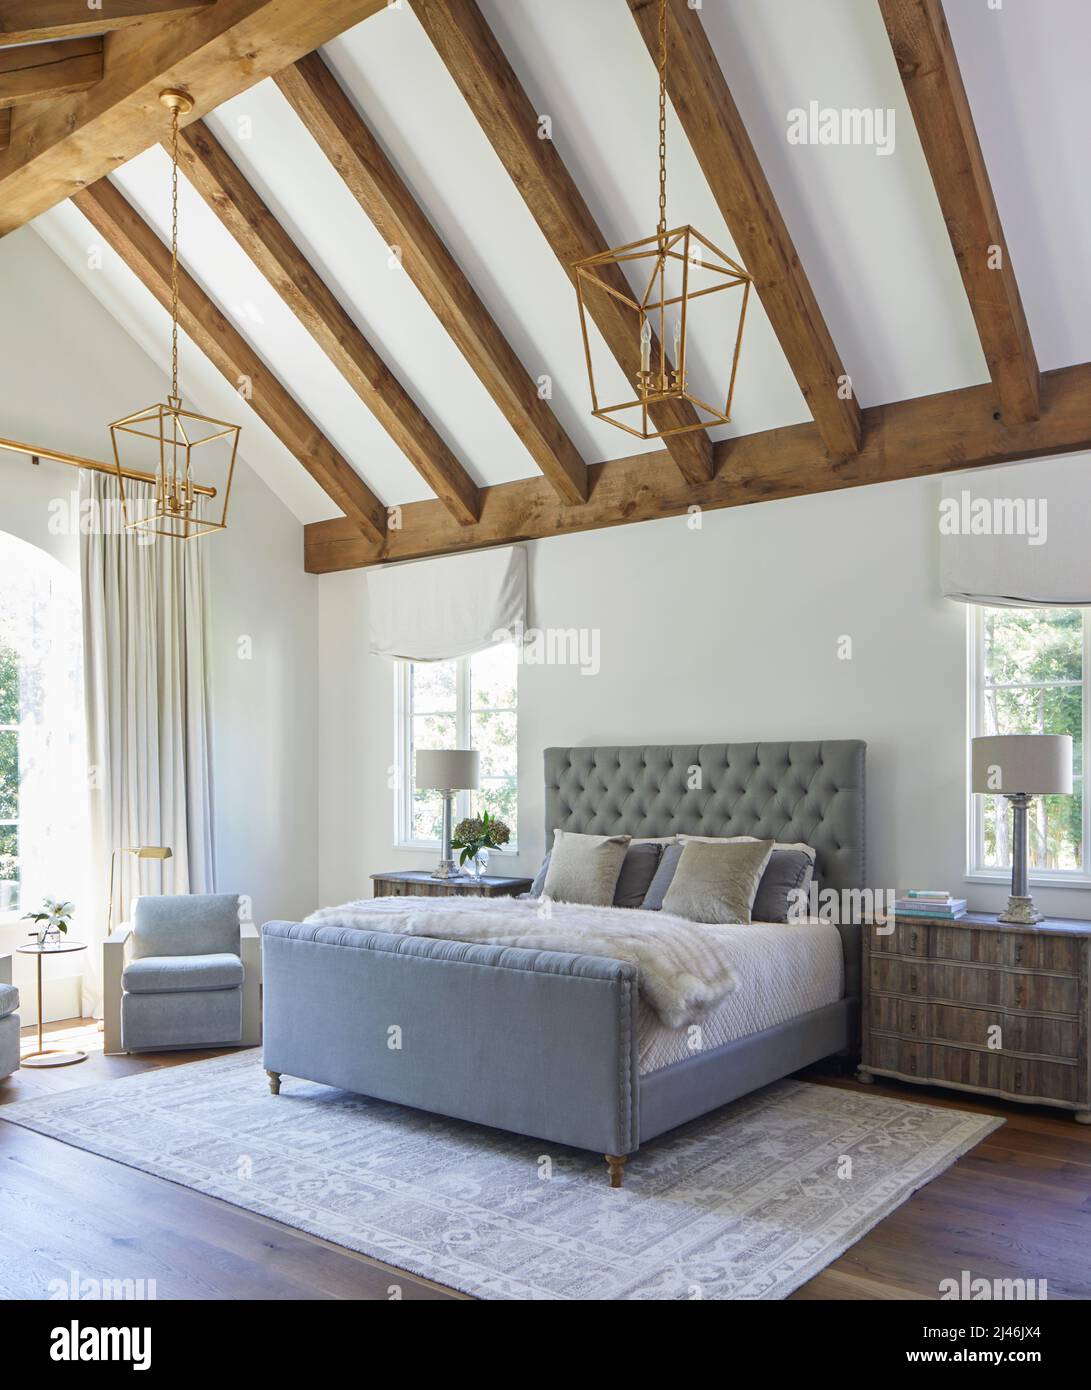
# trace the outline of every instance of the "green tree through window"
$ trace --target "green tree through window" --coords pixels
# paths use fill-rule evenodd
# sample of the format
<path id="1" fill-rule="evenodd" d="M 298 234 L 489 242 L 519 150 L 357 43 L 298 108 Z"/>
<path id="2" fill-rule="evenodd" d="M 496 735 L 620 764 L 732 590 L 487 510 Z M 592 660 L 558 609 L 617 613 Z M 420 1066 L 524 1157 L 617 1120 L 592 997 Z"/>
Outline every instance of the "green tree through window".
<path id="1" fill-rule="evenodd" d="M 1067 733 L 1073 737 L 1073 796 L 1035 797 L 1028 820 L 1029 860 L 1032 870 L 1075 874 L 1086 871 L 1087 828 L 1085 824 L 1084 736 L 1087 647 L 1084 610 L 1076 608 L 973 608 L 975 657 L 974 734 Z M 975 869 L 1002 870 L 1011 867 L 1010 810 L 1003 798 L 974 796 Z"/>
<path id="2" fill-rule="evenodd" d="M 0 913 L 19 906 L 19 727 L 20 715 L 19 670 L 17 654 L 10 646 L 0 644 Z"/>

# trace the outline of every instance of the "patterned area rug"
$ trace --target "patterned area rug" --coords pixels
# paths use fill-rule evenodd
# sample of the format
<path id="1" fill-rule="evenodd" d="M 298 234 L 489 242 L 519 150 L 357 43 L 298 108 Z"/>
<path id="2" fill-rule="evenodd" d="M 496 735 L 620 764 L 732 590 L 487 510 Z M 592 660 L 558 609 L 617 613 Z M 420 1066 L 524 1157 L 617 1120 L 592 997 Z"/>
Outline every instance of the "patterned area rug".
<path id="1" fill-rule="evenodd" d="M 793 1081 L 780 1082 L 655 1140 L 628 1162 L 623 1189 L 611 1191 L 601 1157 L 286 1078 L 279 1098 L 270 1095 L 258 1052 L 249 1052 L 130 1077 L 3 1108 L 2 1119 L 186 1186 L 468 1293 L 496 1299 L 781 1299 L 833 1261 L 875 1224 L 1002 1123 L 1000 1119 Z"/>

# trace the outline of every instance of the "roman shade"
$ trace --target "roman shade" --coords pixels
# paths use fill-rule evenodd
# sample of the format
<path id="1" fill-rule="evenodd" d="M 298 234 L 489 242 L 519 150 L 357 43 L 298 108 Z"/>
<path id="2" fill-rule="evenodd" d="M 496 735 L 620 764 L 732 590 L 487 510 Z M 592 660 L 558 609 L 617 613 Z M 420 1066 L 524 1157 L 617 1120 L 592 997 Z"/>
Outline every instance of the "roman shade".
<path id="1" fill-rule="evenodd" d="M 468 655 L 513 639 L 526 625 L 527 564 L 525 550 L 516 546 L 368 570 L 368 594 L 371 653 L 415 661 L 440 661 Z"/>
<path id="2" fill-rule="evenodd" d="M 1088 562 L 1088 537 L 1091 533 L 1091 486 L 1088 481 L 1091 462 L 1087 455 L 1075 455 L 945 476 L 939 501 L 941 584 L 943 594 L 958 601 L 993 606 L 1091 606 L 1091 566 Z"/>

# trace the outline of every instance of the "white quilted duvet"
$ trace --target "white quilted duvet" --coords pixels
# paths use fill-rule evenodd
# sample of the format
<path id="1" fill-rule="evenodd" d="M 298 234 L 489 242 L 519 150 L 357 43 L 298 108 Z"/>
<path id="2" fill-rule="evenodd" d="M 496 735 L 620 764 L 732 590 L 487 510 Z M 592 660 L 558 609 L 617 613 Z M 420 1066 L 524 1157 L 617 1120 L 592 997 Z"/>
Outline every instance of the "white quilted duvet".
<path id="1" fill-rule="evenodd" d="M 731 963 L 737 978 L 737 988 L 695 1026 L 667 1029 L 643 1000 L 639 1006 L 640 1074 L 647 1074 L 692 1056 L 695 1052 L 711 1050 L 837 1001 L 843 994 L 843 953 L 839 934 L 835 926 L 824 924 L 756 924 L 715 927 L 716 931 L 731 935 Z"/>

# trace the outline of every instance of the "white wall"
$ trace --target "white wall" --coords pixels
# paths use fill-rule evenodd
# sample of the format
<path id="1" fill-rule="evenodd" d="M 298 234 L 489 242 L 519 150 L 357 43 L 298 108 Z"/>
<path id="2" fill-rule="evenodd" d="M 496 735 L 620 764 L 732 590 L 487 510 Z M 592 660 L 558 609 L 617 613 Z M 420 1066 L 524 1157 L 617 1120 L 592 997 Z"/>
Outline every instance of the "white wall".
<path id="1" fill-rule="evenodd" d="M 522 666 L 519 685 L 520 871 L 532 874 L 544 851 L 542 752 L 549 745 L 859 737 L 868 742 L 869 877 L 873 887 L 962 886 L 965 865 L 966 609 L 938 596 L 937 480 L 915 480 L 708 513 L 699 532 L 677 518 L 531 543 L 532 626 L 601 629 L 601 674 L 585 677 L 572 667 Z M 393 679 L 389 662 L 366 655 L 366 579 L 357 572 L 320 579 L 321 738 L 320 897 L 327 904 L 370 894 L 370 872 L 432 866 L 433 856 L 392 849 L 393 797 L 385 782 L 393 756 Z M 1035 890 L 1040 906 L 1059 915 L 1091 915 L 1091 893 Z M 972 908 L 997 910 L 1007 892 L 973 882 L 965 886 Z M 851 660 L 837 657 L 841 637 L 852 638 Z"/>
<path id="2" fill-rule="evenodd" d="M 303 572 L 302 527 L 243 461 L 236 470 L 228 532 L 207 539 L 211 561 L 214 823 L 218 889 L 252 895 L 256 920 L 300 916 L 313 908 L 316 896 L 317 584 Z M 3 306 L 3 331 L 0 335 L 0 435 L 99 459 L 108 456 L 107 422 L 162 396 L 167 384 L 158 368 L 30 228 L 24 228 L 0 242 L 0 302 Z M 40 463 L 0 450 L 0 528 L 45 549 L 76 570 L 80 551 L 76 533 L 50 534 L 50 503 L 78 487 L 77 471 L 58 463 Z M 54 988 L 47 997 L 47 1016 L 71 1017 L 78 994 L 67 963 L 53 962 Z M 29 975 L 22 979 L 25 1021 L 33 1017 L 33 993 Z M 8 949 L 25 927 L 0 926 L 0 949 Z M 240 659 L 240 638 L 250 638 L 251 657 Z M 79 971 L 82 956 L 71 957 L 71 970 Z"/>

